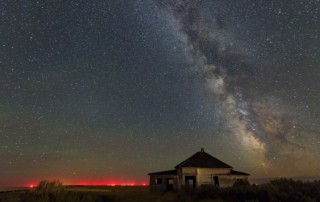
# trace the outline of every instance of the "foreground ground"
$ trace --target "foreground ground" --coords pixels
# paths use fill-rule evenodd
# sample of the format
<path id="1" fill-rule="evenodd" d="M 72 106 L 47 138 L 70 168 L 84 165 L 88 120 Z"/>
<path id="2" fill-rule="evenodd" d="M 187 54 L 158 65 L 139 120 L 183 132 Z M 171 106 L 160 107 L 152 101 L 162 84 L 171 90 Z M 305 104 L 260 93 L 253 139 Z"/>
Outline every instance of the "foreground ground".
<path id="1" fill-rule="evenodd" d="M 101 201 L 124 202 L 171 202 L 182 201 L 189 202 L 198 201 L 202 202 L 217 201 L 219 200 L 194 200 L 189 197 L 180 198 L 177 194 L 172 192 L 164 193 L 150 192 L 148 186 L 69 186 L 65 188 L 69 193 L 73 193 L 80 196 L 80 201 L 86 202 L 97 201 Z M 29 191 L 21 190 L 16 190 L 18 191 L 0 192 L 0 202 L 11 202 L 22 201 L 20 196 L 24 194 Z M 39 198 L 37 199 L 32 199 L 32 201 L 46 201 Z"/>
<path id="2" fill-rule="evenodd" d="M 150 192 L 148 186 L 129 186 L 125 187 L 121 186 L 63 186 L 62 182 L 58 181 L 41 181 L 37 187 L 29 190 L 20 190 L 8 192 L 2 192 L 0 195 L 0 202 L 149 202 L 188 202 L 197 201 L 201 202 L 226 201 L 288 201 L 292 202 L 297 201 L 312 201 L 316 202 L 320 201 L 320 181 L 308 182 L 297 181 L 290 179 L 277 179 L 261 185 L 250 184 L 246 181 L 239 181 L 229 188 L 221 188 L 211 185 L 202 186 L 195 188 L 184 186 L 176 192 L 168 192 L 164 193 L 154 192 Z"/>

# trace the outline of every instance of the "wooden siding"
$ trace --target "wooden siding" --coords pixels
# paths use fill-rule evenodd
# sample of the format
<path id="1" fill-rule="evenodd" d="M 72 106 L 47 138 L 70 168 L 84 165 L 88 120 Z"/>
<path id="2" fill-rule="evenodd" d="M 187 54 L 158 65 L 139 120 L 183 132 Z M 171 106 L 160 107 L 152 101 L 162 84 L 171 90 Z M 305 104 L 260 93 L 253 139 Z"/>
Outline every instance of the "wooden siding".
<path id="1" fill-rule="evenodd" d="M 179 188 L 184 185 L 186 185 L 185 176 L 196 176 L 196 183 L 198 182 L 197 175 L 197 168 L 195 167 L 185 167 L 181 168 L 178 172 L 179 178 L 180 185 L 179 183 Z"/>
<path id="2" fill-rule="evenodd" d="M 185 175 L 197 175 L 197 168 L 193 167 L 185 167 L 183 168 L 182 169 L 182 174 Z"/>
<path id="3" fill-rule="evenodd" d="M 231 175 L 227 176 L 219 176 L 220 187 L 223 188 L 229 187 L 233 186 L 233 185 L 236 181 L 241 179 L 242 180 L 246 180 L 249 178 L 246 176 L 240 176 Z"/>
<path id="4" fill-rule="evenodd" d="M 227 168 L 226 169 L 212 168 L 199 168 L 197 169 L 198 177 L 198 186 L 203 185 L 212 185 L 213 183 L 213 176 L 217 176 L 230 173 L 231 169 Z"/>

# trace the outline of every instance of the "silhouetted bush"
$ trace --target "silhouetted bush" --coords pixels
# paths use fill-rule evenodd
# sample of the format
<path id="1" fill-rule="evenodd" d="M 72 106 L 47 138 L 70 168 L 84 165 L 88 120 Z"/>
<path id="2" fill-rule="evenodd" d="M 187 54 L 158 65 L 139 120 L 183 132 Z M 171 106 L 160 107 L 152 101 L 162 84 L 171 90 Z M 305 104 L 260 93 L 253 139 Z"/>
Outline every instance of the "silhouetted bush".
<path id="1" fill-rule="evenodd" d="M 15 201 L 28 202 L 111 202 L 115 200 L 111 196 L 107 196 L 102 193 L 98 192 L 82 191 L 76 192 L 78 191 L 67 191 L 61 182 L 57 180 L 52 181 L 42 180 L 37 187 L 24 193 L 20 195 L 19 200 Z"/>
<path id="2" fill-rule="evenodd" d="M 65 193 L 65 187 L 64 187 L 62 182 L 58 180 L 49 181 L 47 180 L 42 180 L 36 188 L 35 191 L 37 193 L 46 195 L 47 194 L 61 194 Z"/>
<path id="3" fill-rule="evenodd" d="M 282 179 L 273 180 L 269 183 L 265 185 L 263 185 L 268 191 L 271 200 L 282 201 L 306 201 L 319 200 L 319 196 L 320 190 L 319 182 L 315 181 L 316 182 L 307 182 L 297 181 L 290 179 L 280 178 Z"/>
<path id="4" fill-rule="evenodd" d="M 250 186 L 250 184 L 248 180 L 244 180 L 242 179 L 240 180 L 236 180 L 234 184 L 233 183 L 233 187 L 239 187 L 246 186 Z"/>

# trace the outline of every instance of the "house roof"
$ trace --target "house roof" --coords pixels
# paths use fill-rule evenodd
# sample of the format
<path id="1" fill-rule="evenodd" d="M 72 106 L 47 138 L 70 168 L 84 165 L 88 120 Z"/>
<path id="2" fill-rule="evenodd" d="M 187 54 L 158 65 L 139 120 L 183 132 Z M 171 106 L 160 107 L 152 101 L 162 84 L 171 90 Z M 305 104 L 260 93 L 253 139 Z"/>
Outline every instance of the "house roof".
<path id="1" fill-rule="evenodd" d="M 250 174 L 238 171 L 232 170 L 231 170 L 230 174 L 233 175 L 240 175 L 249 176 Z"/>
<path id="2" fill-rule="evenodd" d="M 150 173 L 147 175 L 177 175 L 177 170 L 166 170 L 168 171 L 163 171 Z"/>
<path id="3" fill-rule="evenodd" d="M 196 153 L 187 159 L 176 166 L 175 167 L 176 169 L 180 167 L 193 167 L 212 168 L 232 168 L 231 166 L 212 156 L 205 152 L 204 153 L 204 149 L 202 147 L 201 151 Z"/>

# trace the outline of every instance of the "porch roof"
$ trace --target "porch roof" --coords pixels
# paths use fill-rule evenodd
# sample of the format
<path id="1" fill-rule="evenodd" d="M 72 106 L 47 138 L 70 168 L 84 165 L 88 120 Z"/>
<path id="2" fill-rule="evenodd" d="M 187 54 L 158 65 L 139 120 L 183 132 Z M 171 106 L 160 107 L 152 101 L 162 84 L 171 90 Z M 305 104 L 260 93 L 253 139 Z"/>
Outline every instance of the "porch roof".
<path id="1" fill-rule="evenodd" d="M 233 175 L 240 175 L 249 176 L 250 174 L 238 171 L 232 170 L 231 170 L 230 174 Z"/>

